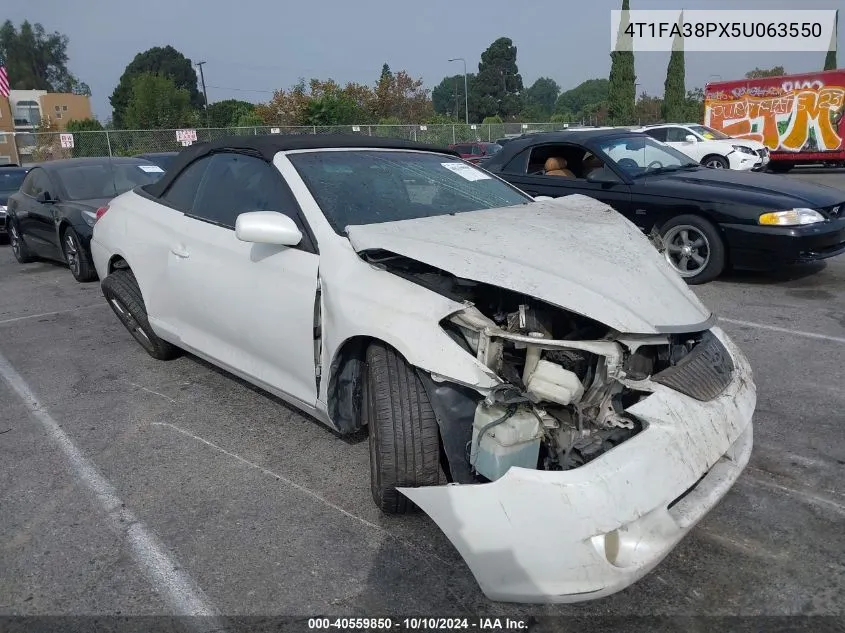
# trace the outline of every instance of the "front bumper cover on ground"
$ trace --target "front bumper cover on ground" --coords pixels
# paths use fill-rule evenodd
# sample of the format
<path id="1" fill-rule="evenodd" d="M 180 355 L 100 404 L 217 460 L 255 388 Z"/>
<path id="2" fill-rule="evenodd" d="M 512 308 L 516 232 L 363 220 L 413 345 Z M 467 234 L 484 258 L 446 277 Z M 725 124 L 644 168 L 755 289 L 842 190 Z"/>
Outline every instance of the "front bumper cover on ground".
<path id="1" fill-rule="evenodd" d="M 604 597 L 625 588 L 652 570 L 732 486 L 749 460 L 753 439 L 751 420 L 756 403 L 756 391 L 746 359 L 717 327 L 713 331 L 734 358 L 735 368 L 733 381 L 719 397 L 707 402 L 696 401 L 659 384 L 650 384 L 653 394 L 627 410 L 647 426 L 641 433 L 586 465 L 570 471 L 548 471 L 514 468 L 493 483 L 400 489 L 438 524 L 462 555 L 486 596 L 494 600 L 533 603 L 568 603 Z"/>

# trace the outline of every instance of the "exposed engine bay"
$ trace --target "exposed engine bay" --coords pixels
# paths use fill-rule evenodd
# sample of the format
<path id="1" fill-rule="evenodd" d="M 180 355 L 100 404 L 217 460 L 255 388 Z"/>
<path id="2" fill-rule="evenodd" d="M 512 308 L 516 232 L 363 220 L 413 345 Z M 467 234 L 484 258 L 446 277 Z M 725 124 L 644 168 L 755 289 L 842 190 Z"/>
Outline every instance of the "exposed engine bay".
<path id="1" fill-rule="evenodd" d="M 643 431 L 642 422 L 626 410 L 651 393 L 647 384 L 636 384 L 649 379 L 659 383 L 663 372 L 670 374 L 664 384 L 677 389 L 683 381 L 671 373 L 710 333 L 704 332 L 676 335 L 623 335 L 593 320 L 522 294 L 455 276 L 441 270 L 386 251 L 368 251 L 361 254 L 366 261 L 463 304 L 465 308 L 440 322 L 452 339 L 502 380 L 487 395 L 479 395 L 464 455 L 477 481 L 495 481 L 513 466 L 545 470 L 568 470 L 580 467 Z M 715 364 L 723 367 L 725 360 L 716 352 Z"/>

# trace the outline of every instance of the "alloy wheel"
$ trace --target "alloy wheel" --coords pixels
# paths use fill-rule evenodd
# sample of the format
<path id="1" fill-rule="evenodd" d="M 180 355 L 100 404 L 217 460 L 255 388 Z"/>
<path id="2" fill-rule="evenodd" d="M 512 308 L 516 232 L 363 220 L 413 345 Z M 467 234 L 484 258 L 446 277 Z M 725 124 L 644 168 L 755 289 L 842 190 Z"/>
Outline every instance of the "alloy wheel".
<path id="1" fill-rule="evenodd" d="M 138 342 L 145 346 L 152 343 L 149 338 L 133 315 L 129 311 L 117 298 L 111 298 L 110 302 L 114 311 L 124 325 Z"/>
<path id="2" fill-rule="evenodd" d="M 722 161 L 716 159 L 712 159 L 706 163 L 705 166 L 710 168 L 717 169 L 723 169 L 724 167 Z"/>
<path id="3" fill-rule="evenodd" d="M 78 276 L 80 272 L 80 258 L 78 245 L 72 233 L 68 232 L 65 237 L 65 249 L 64 247 L 66 261 L 74 276 Z"/>
<path id="4" fill-rule="evenodd" d="M 710 244 L 706 236 L 696 227 L 689 225 L 679 225 L 669 229 L 663 237 L 665 248 L 665 257 L 667 261 L 682 277 L 687 278 L 693 277 L 701 273 L 708 265 L 711 253 Z"/>
<path id="5" fill-rule="evenodd" d="M 17 231 L 17 228 L 12 224 L 9 228 L 9 235 L 10 243 L 13 253 L 16 257 L 20 257 L 20 238 Z"/>

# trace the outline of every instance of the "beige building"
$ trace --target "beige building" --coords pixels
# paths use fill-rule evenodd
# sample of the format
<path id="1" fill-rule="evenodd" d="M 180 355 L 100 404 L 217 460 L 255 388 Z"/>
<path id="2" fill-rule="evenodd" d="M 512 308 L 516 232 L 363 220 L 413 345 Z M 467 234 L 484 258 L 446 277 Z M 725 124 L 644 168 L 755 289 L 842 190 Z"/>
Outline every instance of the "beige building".
<path id="1" fill-rule="evenodd" d="M 0 164 L 12 162 L 26 162 L 34 147 L 38 144 L 34 132 L 43 124 L 54 126 L 57 131 L 64 131 L 69 121 L 93 118 L 89 97 L 67 93 L 51 93 L 41 90 L 11 90 L 8 101 L 0 98 Z M 17 155 L 14 143 L 15 137 L 20 155 Z"/>

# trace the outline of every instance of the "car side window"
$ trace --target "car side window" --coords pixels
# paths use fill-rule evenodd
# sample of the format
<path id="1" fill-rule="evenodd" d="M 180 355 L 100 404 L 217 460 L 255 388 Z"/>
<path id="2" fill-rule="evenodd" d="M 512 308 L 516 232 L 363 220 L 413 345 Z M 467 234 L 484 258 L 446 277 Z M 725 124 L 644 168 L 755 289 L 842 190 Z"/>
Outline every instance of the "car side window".
<path id="1" fill-rule="evenodd" d="M 669 142 L 684 142 L 687 136 L 692 134 L 691 132 L 683 128 L 677 127 L 667 128 L 666 141 Z"/>
<path id="2" fill-rule="evenodd" d="M 51 181 L 43 169 L 33 169 L 28 176 L 27 180 L 29 181 L 23 184 L 28 188 L 23 192 L 33 197 L 36 197 L 40 194 L 46 191 L 54 197 L 56 196 L 56 191 L 50 191 L 51 187 Z"/>
<path id="3" fill-rule="evenodd" d="M 657 128 L 655 129 L 650 129 L 645 131 L 645 133 L 656 140 L 663 142 L 667 141 L 667 128 Z"/>
<path id="4" fill-rule="evenodd" d="M 28 196 L 34 196 L 33 191 L 35 179 L 34 172 L 30 171 L 25 178 L 21 185 L 20 191 Z"/>
<path id="5" fill-rule="evenodd" d="M 482 146 L 478 145 L 473 145 L 472 148 L 472 152 L 471 150 L 472 155 L 477 155 L 479 156 L 483 154 Z"/>
<path id="6" fill-rule="evenodd" d="M 183 170 L 169 186 L 160 199 L 167 204 L 185 212 L 190 212 L 193 206 L 207 169 L 211 161 L 211 157 L 207 156 L 196 161 Z"/>
<path id="7" fill-rule="evenodd" d="M 503 168 L 503 173 L 515 174 L 519 174 L 523 175 L 527 173 L 528 169 L 528 163 L 531 152 L 531 147 L 516 154 Z"/>
<path id="8" fill-rule="evenodd" d="M 235 153 L 221 153 L 213 156 L 209 169 L 191 213 L 195 217 L 228 228 L 234 228 L 237 217 L 242 213 L 256 211 L 276 211 L 286 214 L 300 224 L 296 199 L 278 171 L 269 163 L 257 157 Z"/>

